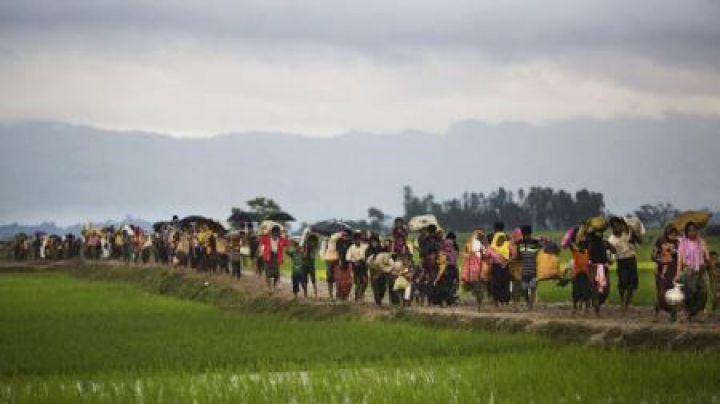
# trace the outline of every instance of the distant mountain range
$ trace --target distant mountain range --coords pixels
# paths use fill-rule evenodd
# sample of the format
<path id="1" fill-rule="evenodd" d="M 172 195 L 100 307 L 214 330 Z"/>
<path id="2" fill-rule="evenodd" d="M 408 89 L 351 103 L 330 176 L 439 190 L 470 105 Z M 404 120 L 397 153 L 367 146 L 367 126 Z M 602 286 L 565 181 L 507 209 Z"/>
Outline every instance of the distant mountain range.
<path id="1" fill-rule="evenodd" d="M 573 191 L 583 188 L 603 192 L 609 209 L 617 213 L 627 213 L 644 203 L 670 201 L 682 208 L 720 208 L 720 119 L 674 116 L 661 119 L 576 120 L 540 126 L 513 123 L 493 125 L 475 121 L 459 122 L 442 135 L 411 131 L 395 135 L 378 135 L 353 132 L 333 138 L 318 138 L 259 132 L 221 135 L 207 139 L 182 139 L 145 132 L 121 132 L 50 122 L 29 122 L 0 125 L 0 223 L 38 223 L 44 221 L 75 223 L 129 215 L 150 219 L 168 219 L 171 215 L 204 214 L 224 220 L 233 208 L 258 195 L 272 197 L 302 222 L 330 218 L 363 218 L 371 205 L 391 214 L 402 214 L 402 186 L 411 185 L 417 194 L 431 192 L 441 199 L 458 196 L 467 191 L 489 192 L 501 186 L 512 190 L 538 185 Z"/>

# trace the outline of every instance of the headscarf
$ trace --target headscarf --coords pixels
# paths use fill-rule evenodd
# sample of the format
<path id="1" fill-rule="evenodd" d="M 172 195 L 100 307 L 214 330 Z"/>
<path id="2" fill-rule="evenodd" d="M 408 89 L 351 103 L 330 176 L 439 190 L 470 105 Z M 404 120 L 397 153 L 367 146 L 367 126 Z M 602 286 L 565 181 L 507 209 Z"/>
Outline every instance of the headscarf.
<path id="1" fill-rule="evenodd" d="M 523 239 L 523 237 L 522 230 L 519 228 L 515 228 L 512 233 L 512 241 L 516 242 L 516 243 Z"/>
<path id="2" fill-rule="evenodd" d="M 677 241 L 678 237 L 677 236 L 678 230 L 674 225 L 670 224 L 669 224 L 665 227 L 663 235 L 665 241 L 670 241 L 672 242 Z M 677 233 L 676 234 L 675 238 L 673 239 L 670 238 L 670 234 L 673 232 Z"/>
<path id="3" fill-rule="evenodd" d="M 466 240 L 464 250 L 466 254 L 470 254 L 475 252 L 479 252 L 483 250 L 481 243 L 478 239 L 485 236 L 482 230 L 474 230 L 471 237 Z"/>
<path id="4" fill-rule="evenodd" d="M 491 249 L 493 250 L 507 260 L 510 258 L 510 250 L 509 241 L 506 233 L 502 232 L 496 232 L 493 237 L 491 245 Z M 498 244 L 501 237 L 504 237 L 506 241 L 502 246 Z"/>
<path id="5" fill-rule="evenodd" d="M 450 239 L 445 239 L 443 243 L 443 252 L 446 256 L 448 265 L 453 266 L 457 266 L 458 256 L 458 252 L 456 249 L 456 244 L 454 240 Z"/>

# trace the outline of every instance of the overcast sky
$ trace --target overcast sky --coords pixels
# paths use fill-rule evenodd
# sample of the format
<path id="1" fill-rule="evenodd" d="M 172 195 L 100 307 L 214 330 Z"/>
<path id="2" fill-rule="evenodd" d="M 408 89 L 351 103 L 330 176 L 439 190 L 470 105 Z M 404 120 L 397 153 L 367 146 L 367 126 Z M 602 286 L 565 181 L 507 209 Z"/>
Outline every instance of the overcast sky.
<path id="1" fill-rule="evenodd" d="M 111 129 L 141 129 L 183 136 L 208 136 L 225 132 L 267 130 L 300 133 L 311 136 L 331 136 L 354 130 L 390 133 L 411 129 L 442 132 L 458 121 L 473 119 L 494 123 L 516 121 L 542 124 L 580 117 L 605 118 L 636 116 L 660 118 L 667 114 L 720 117 L 720 2 L 708 0 L 497 1 L 461 0 L 347 1 L 303 0 L 292 1 L 134 0 L 1 0 L 0 11 L 0 121 L 39 119 L 85 124 Z"/>

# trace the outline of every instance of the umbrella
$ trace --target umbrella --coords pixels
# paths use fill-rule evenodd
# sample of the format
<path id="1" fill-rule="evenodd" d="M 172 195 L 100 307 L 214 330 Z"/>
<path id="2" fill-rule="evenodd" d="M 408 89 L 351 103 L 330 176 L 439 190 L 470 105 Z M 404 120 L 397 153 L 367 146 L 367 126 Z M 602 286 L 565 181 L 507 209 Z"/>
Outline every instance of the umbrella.
<path id="1" fill-rule="evenodd" d="M 434 215 L 429 214 L 425 215 L 416 216 L 410 219 L 409 224 L 409 229 L 412 231 L 418 231 L 429 226 L 434 225 L 439 228 L 439 225 L 437 219 Z"/>
<path id="2" fill-rule="evenodd" d="M 233 210 L 232 214 L 227 220 L 232 223 L 251 223 L 257 221 L 254 215 L 250 213 L 239 210 Z"/>
<path id="3" fill-rule="evenodd" d="M 155 232 L 159 232 L 166 226 L 171 226 L 171 223 L 166 221 L 160 221 L 153 224 L 152 227 Z"/>
<path id="4" fill-rule="evenodd" d="M 329 236 L 333 234 L 337 233 L 341 231 L 351 231 L 353 230 L 351 226 L 343 222 L 336 220 L 327 220 L 316 223 L 310 227 L 310 231 L 317 233 L 324 236 Z"/>
<path id="5" fill-rule="evenodd" d="M 214 220 L 202 216 L 196 215 L 188 216 L 180 220 L 179 223 L 181 227 L 186 229 L 192 226 L 193 224 L 198 225 L 205 225 L 212 231 L 220 235 L 224 235 L 227 231 L 220 223 Z"/>
<path id="6" fill-rule="evenodd" d="M 269 214 L 265 219 L 267 220 L 279 222 L 288 222 L 295 221 L 294 217 L 285 212 L 277 212 L 275 213 Z"/>
<path id="7" fill-rule="evenodd" d="M 226 235 L 226 237 L 232 238 L 236 238 L 241 236 L 241 234 L 247 234 L 245 231 L 241 230 L 235 230 L 228 232 Z"/>
<path id="8" fill-rule="evenodd" d="M 701 229 L 708 225 L 712 215 L 708 212 L 702 211 L 685 211 L 674 218 L 671 223 L 677 230 L 681 232 L 685 230 L 685 226 L 690 222 L 695 223 L 698 229 Z"/>

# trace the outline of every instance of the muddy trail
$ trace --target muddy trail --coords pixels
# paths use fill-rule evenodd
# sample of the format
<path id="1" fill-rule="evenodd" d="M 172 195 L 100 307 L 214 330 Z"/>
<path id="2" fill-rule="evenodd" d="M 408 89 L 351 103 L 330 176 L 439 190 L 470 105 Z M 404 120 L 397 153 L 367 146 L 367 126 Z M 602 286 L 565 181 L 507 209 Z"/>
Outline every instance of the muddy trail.
<path id="1" fill-rule="evenodd" d="M 326 283 L 322 280 L 317 282 L 317 296 L 314 296 L 312 284 L 308 284 L 308 297 L 304 297 L 301 290 L 297 298 L 293 294 L 289 276 L 282 277 L 274 293 L 269 292 L 265 280 L 255 273 L 247 271 L 238 279 L 224 273 L 213 273 L 199 272 L 191 269 L 161 266 L 141 266 L 159 271 L 178 273 L 185 277 L 194 279 L 201 278 L 210 283 L 229 286 L 250 299 L 270 300 L 303 307 L 311 311 L 318 306 L 342 308 L 343 313 L 351 312 L 359 320 L 381 320 L 406 319 L 436 326 L 481 328 L 489 331 L 508 332 L 533 332 L 572 342 L 605 346 L 647 346 L 665 349 L 698 349 L 720 351 L 720 316 L 702 313 L 697 320 L 688 321 L 681 311 L 677 323 L 670 323 L 668 314 L 662 312 L 657 317 L 652 307 L 632 307 L 626 312 L 616 306 L 605 306 L 598 317 L 592 310 L 574 312 L 570 303 L 537 303 L 531 311 L 521 304 L 497 308 L 487 301 L 479 308 L 471 296 L 463 294 L 458 305 L 449 307 L 427 306 L 415 304 L 409 308 L 390 307 L 387 295 L 382 306 L 376 306 L 372 299 L 372 292 L 368 287 L 363 300 L 354 300 L 352 292 L 349 301 L 330 300 Z M 85 266 L 84 261 L 70 262 L 22 263 L 0 262 L 0 271 L 29 271 L 62 270 L 76 265 Z M 139 267 L 111 261 L 102 263 L 99 267 L 109 270 L 126 270 Z"/>

